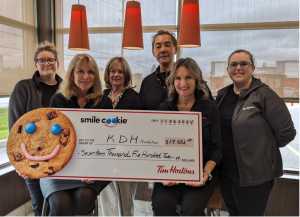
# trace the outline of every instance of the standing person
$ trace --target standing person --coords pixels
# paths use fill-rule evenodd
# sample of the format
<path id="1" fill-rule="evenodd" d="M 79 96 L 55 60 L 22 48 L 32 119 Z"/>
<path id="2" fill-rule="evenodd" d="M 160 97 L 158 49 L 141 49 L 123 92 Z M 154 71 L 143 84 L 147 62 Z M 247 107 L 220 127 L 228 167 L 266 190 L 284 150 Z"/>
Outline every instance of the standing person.
<path id="1" fill-rule="evenodd" d="M 104 95 L 108 96 L 112 101 L 114 109 L 124 109 L 141 110 L 143 107 L 142 102 L 138 93 L 132 89 L 132 75 L 131 70 L 126 60 L 122 57 L 115 57 L 110 59 L 106 66 L 104 75 L 105 85 L 108 89 L 104 90 Z M 104 191 L 100 194 L 102 211 L 104 216 L 118 216 L 119 214 L 117 205 L 118 201 L 118 197 L 116 189 L 118 184 L 120 189 L 122 206 L 124 216 L 134 216 L 134 200 L 137 184 L 136 182 L 119 181 L 118 183 L 114 181 L 107 186 Z"/>
<path id="2" fill-rule="evenodd" d="M 56 108 L 67 108 L 90 109 L 112 109 L 112 104 L 110 99 L 103 95 L 98 67 L 94 59 L 89 54 L 78 54 L 72 59 L 67 72 L 65 80 L 62 83 L 57 93 L 51 98 L 50 106 Z M 94 202 L 102 187 L 102 181 L 95 181 L 87 179 L 79 180 L 51 179 L 46 179 L 44 178 L 40 181 L 42 193 L 49 203 L 50 209 L 50 216 L 73 215 L 84 215 L 90 213 L 94 208 Z"/>
<path id="3" fill-rule="evenodd" d="M 152 206 L 155 215 L 162 216 L 177 216 L 176 205 L 180 203 L 183 215 L 192 216 L 196 215 L 198 216 L 205 215 L 204 211 L 216 185 L 218 173 L 217 166 L 220 162 L 222 157 L 222 151 L 220 125 L 219 115 L 215 103 L 207 98 L 209 93 L 207 88 L 202 81 L 202 73 L 196 62 L 190 58 L 180 58 L 172 67 L 170 75 L 166 80 L 168 88 L 168 99 L 159 106 L 158 110 L 175 111 L 192 111 L 202 112 L 202 124 L 203 170 L 203 183 L 183 183 L 179 184 L 175 181 L 171 181 L 162 183 L 155 183 L 152 198 Z"/>
<path id="4" fill-rule="evenodd" d="M 254 60 L 253 56 L 249 51 L 243 50 L 235 50 L 229 57 L 227 71 L 233 83 L 218 91 L 216 102 L 220 113 L 222 140 L 224 153 L 222 161 L 220 165 L 220 187 L 221 193 L 228 211 L 231 216 L 247 216 L 264 215 L 270 194 L 275 184 L 275 179 L 283 175 L 282 160 L 279 147 L 283 147 L 293 140 L 296 133 L 290 114 L 283 100 L 270 88 L 252 75 L 255 69 Z"/>
<path id="5" fill-rule="evenodd" d="M 54 45 L 46 41 L 41 43 L 36 47 L 34 59 L 35 66 L 37 70 L 31 79 L 22 80 L 17 83 L 10 97 L 9 104 L 9 129 L 11 129 L 15 122 L 24 114 L 32 110 L 43 107 L 49 107 L 50 100 L 57 90 L 62 80 L 56 73 L 59 66 L 57 51 Z M 40 216 L 42 212 L 43 202 L 44 198 L 40 189 L 40 179 L 32 179 L 28 178 L 22 174 L 18 174 L 25 179 L 30 195 L 32 202 L 32 206 L 35 216 Z"/>
<path id="6" fill-rule="evenodd" d="M 171 68 L 174 63 L 173 59 L 175 54 L 177 54 L 178 47 L 177 46 L 177 41 L 173 33 L 163 30 L 159 30 L 152 38 L 152 53 L 159 63 L 159 65 L 156 69 L 156 71 L 145 77 L 141 85 L 140 91 L 140 95 L 142 99 L 144 109 L 149 110 L 156 110 L 162 102 L 168 98 L 167 87 L 165 81 L 168 76 L 169 76 Z M 209 91 L 209 95 L 207 97 L 212 100 L 214 100 L 211 93 L 204 80 L 200 82 L 204 82 L 206 87 Z"/>

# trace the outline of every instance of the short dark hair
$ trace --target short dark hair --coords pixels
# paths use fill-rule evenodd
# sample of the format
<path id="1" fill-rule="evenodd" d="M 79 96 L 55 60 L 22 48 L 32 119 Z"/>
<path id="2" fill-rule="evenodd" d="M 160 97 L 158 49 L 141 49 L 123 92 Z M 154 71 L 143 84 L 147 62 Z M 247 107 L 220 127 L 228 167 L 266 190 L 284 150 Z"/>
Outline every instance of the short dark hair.
<path id="1" fill-rule="evenodd" d="M 248 54 L 250 58 L 251 63 L 254 65 L 256 65 L 254 63 L 254 59 L 253 54 L 246 50 L 242 49 L 238 49 L 236 50 L 230 54 L 230 56 L 228 58 L 228 64 L 230 60 L 230 58 L 231 58 L 233 54 L 238 53 L 239 53 L 243 52 Z"/>
<path id="2" fill-rule="evenodd" d="M 47 41 L 44 41 L 37 45 L 35 51 L 34 60 L 35 64 L 37 61 L 37 57 L 39 53 L 43 51 L 47 51 L 53 53 L 54 56 L 57 62 L 58 62 L 58 53 L 55 46 L 51 43 L 46 40 Z"/>
<path id="3" fill-rule="evenodd" d="M 175 48 L 177 47 L 177 39 L 175 37 L 174 33 L 164 30 L 159 30 L 156 34 L 152 36 L 152 50 L 154 49 L 154 45 L 156 37 L 159 35 L 165 35 L 165 34 L 170 36 L 172 40 L 172 42 Z"/>

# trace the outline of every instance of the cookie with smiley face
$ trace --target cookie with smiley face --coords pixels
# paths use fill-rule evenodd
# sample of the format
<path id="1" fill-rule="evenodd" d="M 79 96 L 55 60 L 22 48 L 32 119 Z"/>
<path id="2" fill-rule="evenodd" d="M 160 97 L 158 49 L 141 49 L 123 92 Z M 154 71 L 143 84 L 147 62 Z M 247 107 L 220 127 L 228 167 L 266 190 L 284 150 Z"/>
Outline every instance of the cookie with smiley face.
<path id="1" fill-rule="evenodd" d="M 74 126 L 67 116 L 57 110 L 50 108 L 41 108 L 29 112 L 25 114 L 16 121 L 10 132 L 7 142 L 7 154 L 9 157 L 11 163 L 17 171 L 31 178 L 40 178 L 52 175 L 64 168 L 72 157 L 76 144 L 76 134 Z"/>

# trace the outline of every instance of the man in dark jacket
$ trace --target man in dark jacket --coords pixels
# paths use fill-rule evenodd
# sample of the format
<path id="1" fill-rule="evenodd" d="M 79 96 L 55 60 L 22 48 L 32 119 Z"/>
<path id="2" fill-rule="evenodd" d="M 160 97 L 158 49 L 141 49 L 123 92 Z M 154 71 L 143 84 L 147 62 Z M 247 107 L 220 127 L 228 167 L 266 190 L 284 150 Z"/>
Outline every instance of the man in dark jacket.
<path id="1" fill-rule="evenodd" d="M 153 36 L 152 43 L 152 51 L 153 55 L 159 63 L 159 65 L 156 69 L 156 71 L 147 76 L 143 81 L 141 87 L 140 92 L 143 102 L 144 109 L 151 110 L 157 110 L 159 106 L 167 97 L 167 88 L 165 82 L 166 77 L 169 75 L 171 68 L 174 63 L 173 59 L 175 54 L 177 53 L 177 41 L 174 35 L 170 32 L 162 30 L 160 30 Z"/>
<path id="2" fill-rule="evenodd" d="M 149 110 L 157 110 L 160 104 L 167 99 L 167 89 L 165 81 L 169 75 L 172 67 L 174 63 L 174 55 L 177 54 L 177 41 L 173 33 L 164 30 L 160 30 L 152 37 L 152 50 L 153 56 L 158 60 L 159 64 L 155 71 L 146 77 L 144 79 L 141 85 L 140 91 L 140 95 L 142 99 L 144 109 Z M 211 92 L 207 86 L 209 93 L 209 99 L 214 100 L 212 96 Z"/>

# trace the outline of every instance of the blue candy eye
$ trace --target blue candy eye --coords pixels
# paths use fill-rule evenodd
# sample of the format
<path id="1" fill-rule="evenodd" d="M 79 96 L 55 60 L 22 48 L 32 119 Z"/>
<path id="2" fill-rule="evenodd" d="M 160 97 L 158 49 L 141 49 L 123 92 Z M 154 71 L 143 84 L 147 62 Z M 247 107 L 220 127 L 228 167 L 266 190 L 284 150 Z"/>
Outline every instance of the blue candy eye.
<path id="1" fill-rule="evenodd" d="M 111 119 L 107 119 L 106 122 L 108 124 L 112 123 L 111 122 Z"/>
<path id="2" fill-rule="evenodd" d="M 36 125 L 33 123 L 27 123 L 25 126 L 25 132 L 29 134 L 33 133 L 36 129 Z"/>
<path id="3" fill-rule="evenodd" d="M 115 118 L 113 118 L 112 121 L 113 124 L 116 124 L 117 123 L 117 119 Z"/>
<path id="4" fill-rule="evenodd" d="M 59 134 L 60 133 L 62 129 L 60 125 L 58 124 L 53 124 L 50 128 L 51 133 L 55 135 Z"/>

